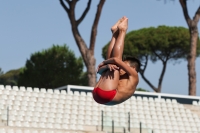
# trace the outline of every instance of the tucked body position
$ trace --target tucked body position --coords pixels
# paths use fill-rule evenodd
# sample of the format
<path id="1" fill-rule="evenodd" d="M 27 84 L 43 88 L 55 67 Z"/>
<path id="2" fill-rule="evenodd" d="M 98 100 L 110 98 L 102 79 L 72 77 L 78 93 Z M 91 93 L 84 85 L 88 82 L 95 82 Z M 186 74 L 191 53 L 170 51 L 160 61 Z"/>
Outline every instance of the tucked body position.
<path id="1" fill-rule="evenodd" d="M 98 65 L 97 72 L 102 75 L 94 88 L 93 92 L 93 98 L 97 103 L 107 105 L 114 105 L 119 104 L 125 101 L 131 97 L 134 93 L 136 89 L 137 85 L 139 81 L 138 74 L 139 69 L 140 71 L 140 62 L 137 58 L 129 56 L 128 56 L 123 59 L 122 58 L 124 47 L 124 41 L 126 33 L 128 26 L 128 18 L 126 17 L 122 17 L 111 29 L 112 33 L 112 37 L 108 48 L 107 55 L 107 59 Z"/>

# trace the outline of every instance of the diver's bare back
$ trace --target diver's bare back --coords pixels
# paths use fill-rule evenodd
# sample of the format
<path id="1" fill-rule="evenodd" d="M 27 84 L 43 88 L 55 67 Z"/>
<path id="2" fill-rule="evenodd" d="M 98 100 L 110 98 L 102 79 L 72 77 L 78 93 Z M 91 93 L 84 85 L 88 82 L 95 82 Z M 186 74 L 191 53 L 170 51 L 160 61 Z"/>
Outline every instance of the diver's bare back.
<path id="1" fill-rule="evenodd" d="M 119 74 L 121 75 L 119 80 L 117 89 L 117 93 L 113 100 L 112 101 L 117 103 L 121 103 L 125 101 L 131 97 L 134 93 L 136 89 L 136 87 L 139 81 L 138 74 L 135 70 L 135 73 L 133 75 L 129 75 L 126 73 L 123 75 Z"/>

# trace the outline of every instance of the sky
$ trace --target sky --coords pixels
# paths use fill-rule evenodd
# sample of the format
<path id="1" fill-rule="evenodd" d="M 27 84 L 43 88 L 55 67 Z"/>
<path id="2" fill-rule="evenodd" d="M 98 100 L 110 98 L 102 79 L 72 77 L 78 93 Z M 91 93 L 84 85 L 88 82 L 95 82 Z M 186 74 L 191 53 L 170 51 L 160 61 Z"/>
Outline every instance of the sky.
<path id="1" fill-rule="evenodd" d="M 26 60 L 30 58 L 31 54 L 49 48 L 54 44 L 62 45 L 67 44 L 71 50 L 73 50 L 77 57 L 81 56 L 72 34 L 71 27 L 67 14 L 61 6 L 58 0 L 29 1 L 25 0 L 16 1 L 12 0 L 1 1 L 0 8 L 0 67 L 4 72 L 4 73 L 12 69 L 17 69 L 25 66 Z M 122 16 L 128 17 L 129 23 L 128 31 L 137 30 L 142 28 L 151 26 L 156 27 L 160 25 L 173 26 L 182 26 L 187 28 L 187 25 L 185 21 L 181 7 L 178 0 L 172 1 L 168 0 L 165 2 L 162 0 L 107 0 L 104 5 L 98 26 L 98 30 L 95 47 L 96 66 L 104 60 L 101 55 L 102 51 L 102 47 L 110 41 L 111 37 L 110 27 Z M 167 69 L 163 81 L 162 88 L 162 92 L 165 93 L 187 95 L 188 93 L 188 78 L 187 61 L 182 60 L 178 63 L 171 62 L 167 65 Z M 89 44 L 91 29 L 97 6 L 99 0 L 93 0 L 91 7 L 87 15 L 79 27 L 81 35 L 86 43 Z M 162 67 L 161 61 L 156 63 L 149 63 L 145 75 L 155 86 L 157 86 Z M 192 19 L 197 9 L 200 5 L 200 0 L 190 0 L 188 3 L 189 14 Z M 196 62 L 197 84 L 197 95 L 200 96 L 200 58 L 197 58 Z M 76 9 L 76 18 L 79 18 L 83 10 L 85 9 L 87 2 L 84 0 L 78 2 Z M 141 77 L 138 86 L 147 90 L 152 91 L 152 89 L 145 83 Z"/>

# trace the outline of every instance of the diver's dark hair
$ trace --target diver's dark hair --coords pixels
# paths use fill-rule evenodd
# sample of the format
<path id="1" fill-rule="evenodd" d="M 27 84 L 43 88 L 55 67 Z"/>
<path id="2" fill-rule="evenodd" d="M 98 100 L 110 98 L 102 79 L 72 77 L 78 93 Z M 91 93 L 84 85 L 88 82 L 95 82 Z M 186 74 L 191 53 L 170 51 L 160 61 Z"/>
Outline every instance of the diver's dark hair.
<path id="1" fill-rule="evenodd" d="M 128 61 L 129 62 L 131 67 L 135 67 L 137 72 L 141 71 L 140 70 L 141 64 L 139 59 L 133 56 L 124 56 L 123 59 L 123 61 Z"/>

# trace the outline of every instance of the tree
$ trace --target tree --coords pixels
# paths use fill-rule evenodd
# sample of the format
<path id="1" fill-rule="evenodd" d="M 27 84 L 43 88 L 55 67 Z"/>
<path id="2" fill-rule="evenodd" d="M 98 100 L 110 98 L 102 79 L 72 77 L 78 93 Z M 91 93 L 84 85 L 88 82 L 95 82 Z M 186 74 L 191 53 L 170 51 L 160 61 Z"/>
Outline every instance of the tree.
<path id="1" fill-rule="evenodd" d="M 142 67 L 140 72 L 141 76 L 148 85 L 156 92 L 161 92 L 162 83 L 168 62 L 171 61 L 177 61 L 181 59 L 185 59 L 189 51 L 189 45 L 188 41 L 190 37 L 187 29 L 182 27 L 176 27 L 160 26 L 156 28 L 153 27 L 140 29 L 141 30 L 133 31 L 129 32 L 126 36 L 125 43 L 124 51 L 124 55 L 130 55 L 138 57 L 143 64 L 143 67 Z M 154 63 L 158 61 L 162 62 L 163 66 L 158 82 L 158 86 L 156 87 L 149 81 L 145 75 L 145 71 L 147 67 L 148 63 L 149 60 L 153 62 Z M 103 48 L 103 54 L 102 54 L 104 58 L 106 57 L 107 45 Z M 198 56 L 200 52 L 200 50 L 199 49 L 198 52 Z M 198 46 L 199 46 L 200 49 L 200 43 Z"/>
<path id="2" fill-rule="evenodd" d="M 187 57 L 188 63 L 188 72 L 189 88 L 189 95 L 196 95 L 196 73 L 195 66 L 196 54 L 198 38 L 198 29 L 197 25 L 200 18 L 200 5 L 196 12 L 193 18 L 194 19 L 191 19 L 188 13 L 187 4 L 186 0 L 179 0 L 182 8 L 183 9 L 183 13 L 186 21 L 189 28 L 190 36 L 190 51 Z"/>
<path id="3" fill-rule="evenodd" d="M 37 52 L 31 55 L 30 59 L 27 60 L 26 63 L 25 69 L 23 71 L 20 75 L 20 77 L 18 81 L 18 85 L 21 86 L 27 86 L 43 88 L 54 88 L 66 85 L 66 84 L 70 84 L 83 85 L 82 81 L 88 80 L 86 79 L 82 79 L 84 78 L 83 67 L 83 62 L 81 57 L 77 58 L 75 56 L 73 52 L 65 45 L 63 46 L 53 45 L 53 47 L 46 50 L 40 51 L 42 52 Z"/>
<path id="4" fill-rule="evenodd" d="M 3 72 L 1 68 L 0 69 L 0 76 L 3 75 Z"/>
<path id="5" fill-rule="evenodd" d="M 189 89 L 189 95 L 196 95 L 196 71 L 195 66 L 196 54 L 198 39 L 198 29 L 197 25 L 200 18 L 200 5 L 198 8 L 193 18 L 194 19 L 191 19 L 188 13 L 187 2 L 187 0 L 179 0 L 181 6 L 183 11 L 184 17 L 189 28 L 190 38 L 189 43 L 190 41 L 190 51 L 187 56 L 188 66 L 187 64 L 188 70 L 188 76 L 189 86 L 188 91 Z M 165 1 L 166 3 L 166 0 Z"/>
<path id="6" fill-rule="evenodd" d="M 20 72 L 21 72 L 23 68 L 19 68 L 21 69 L 11 70 L 9 71 L 4 74 L 1 75 L 0 73 L 0 84 L 6 85 L 10 85 L 14 86 L 15 85 L 16 87 L 19 78 Z"/>
<path id="7" fill-rule="evenodd" d="M 81 23 L 87 14 L 90 8 L 92 0 L 88 0 L 87 6 L 83 12 L 80 18 L 78 19 L 75 18 L 75 8 L 78 1 L 79 0 L 60 0 L 60 3 L 68 15 L 71 25 L 73 35 L 78 47 L 83 59 L 87 69 L 88 84 L 90 86 L 95 86 L 96 82 L 96 78 L 95 65 L 96 61 L 94 55 L 95 42 L 96 40 L 97 30 L 98 24 L 103 6 L 105 2 L 105 0 L 99 0 L 99 4 L 98 4 L 96 13 L 94 21 L 92 27 L 90 41 L 89 47 L 88 48 L 78 29 L 79 24 Z"/>
<path id="8" fill-rule="evenodd" d="M 82 72 L 80 76 L 80 84 L 78 85 L 87 86 L 88 86 L 88 81 L 87 72 Z"/>

